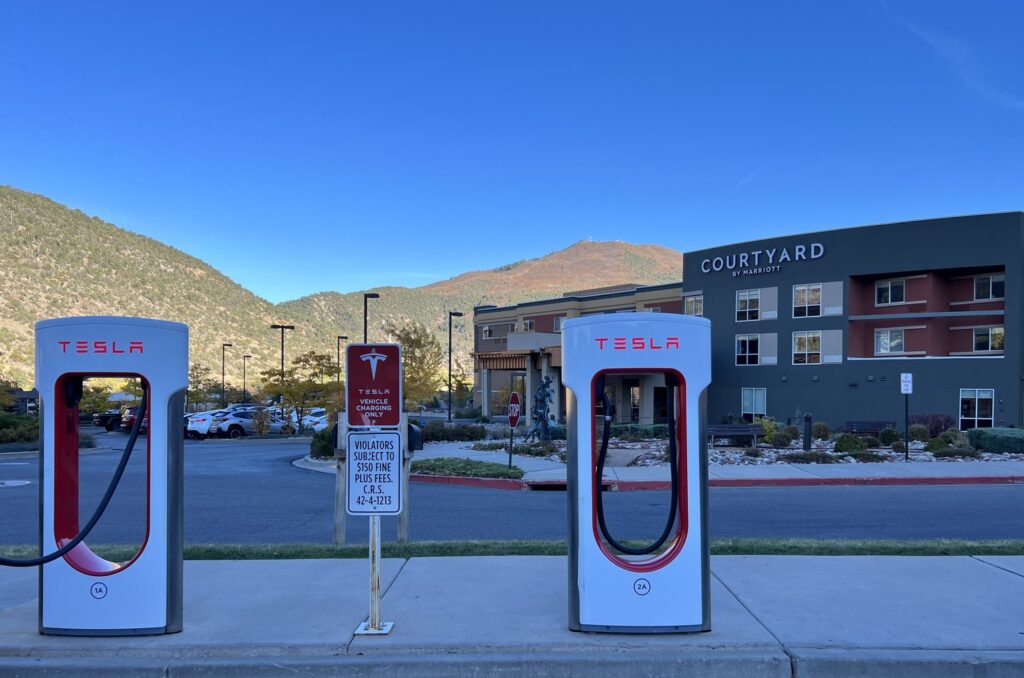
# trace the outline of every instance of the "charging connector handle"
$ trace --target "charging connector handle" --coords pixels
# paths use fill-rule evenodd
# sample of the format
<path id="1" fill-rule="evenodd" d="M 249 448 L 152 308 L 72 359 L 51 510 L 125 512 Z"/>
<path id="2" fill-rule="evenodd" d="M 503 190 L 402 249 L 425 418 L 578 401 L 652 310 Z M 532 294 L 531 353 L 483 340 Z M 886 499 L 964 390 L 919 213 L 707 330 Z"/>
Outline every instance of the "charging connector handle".
<path id="1" fill-rule="evenodd" d="M 675 391 L 679 384 L 678 377 L 671 373 L 666 373 L 665 378 L 667 389 L 667 415 L 671 485 L 669 511 L 665 527 L 656 541 L 642 548 L 632 548 L 622 544 L 612 537 L 606 524 L 603 503 L 603 472 L 609 443 L 611 422 L 614 415 L 613 407 L 605 391 L 605 376 L 599 376 L 595 384 L 595 392 L 603 403 L 604 419 L 601 443 L 595 470 L 596 476 L 596 507 L 598 524 L 602 535 L 609 545 L 621 553 L 628 555 L 647 555 L 655 552 L 668 540 L 676 521 L 678 495 L 679 491 L 678 478 L 678 447 L 675 420 Z"/>
<path id="2" fill-rule="evenodd" d="M 120 482 L 129 461 L 143 422 L 148 410 L 148 391 L 144 389 L 137 414 L 122 456 L 105 493 L 98 505 L 94 513 L 84 527 L 71 540 L 54 552 L 37 558 L 23 560 L 0 557 L 0 566 L 19 567 L 33 567 L 43 565 L 58 559 L 64 556 L 80 544 L 88 535 L 99 521 L 111 500 Z"/>

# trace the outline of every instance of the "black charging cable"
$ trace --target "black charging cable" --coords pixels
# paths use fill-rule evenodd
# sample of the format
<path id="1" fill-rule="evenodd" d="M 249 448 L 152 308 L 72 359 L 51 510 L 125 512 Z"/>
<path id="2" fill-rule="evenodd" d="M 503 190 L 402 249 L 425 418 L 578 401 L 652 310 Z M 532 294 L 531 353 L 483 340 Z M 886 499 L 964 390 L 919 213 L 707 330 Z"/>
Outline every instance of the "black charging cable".
<path id="1" fill-rule="evenodd" d="M 147 389 L 143 389 L 143 393 L 137 414 L 122 456 L 105 493 L 92 516 L 83 529 L 79 531 L 77 535 L 55 552 L 32 559 L 21 560 L 0 557 L 0 566 L 19 567 L 35 567 L 51 562 L 64 556 L 81 543 L 88 535 L 98 522 L 109 504 L 117 488 L 129 461 L 147 411 L 148 401 Z M 71 399 L 71 389 L 65 397 Z"/>
<path id="2" fill-rule="evenodd" d="M 675 418 L 675 390 L 679 383 L 676 374 L 666 373 L 665 378 L 667 388 L 669 456 L 671 479 L 671 493 L 668 518 L 663 531 L 657 540 L 643 548 L 633 548 L 625 546 L 612 537 L 606 524 L 603 503 L 604 486 L 603 481 L 603 472 L 609 443 L 611 423 L 614 416 L 614 410 L 605 390 L 605 376 L 599 376 L 594 388 L 602 401 L 604 414 L 602 438 L 596 468 L 597 489 L 596 494 L 596 506 L 598 523 L 601 533 L 608 544 L 621 553 L 628 555 L 648 555 L 658 550 L 668 539 L 675 523 L 678 495 L 678 461 Z"/>

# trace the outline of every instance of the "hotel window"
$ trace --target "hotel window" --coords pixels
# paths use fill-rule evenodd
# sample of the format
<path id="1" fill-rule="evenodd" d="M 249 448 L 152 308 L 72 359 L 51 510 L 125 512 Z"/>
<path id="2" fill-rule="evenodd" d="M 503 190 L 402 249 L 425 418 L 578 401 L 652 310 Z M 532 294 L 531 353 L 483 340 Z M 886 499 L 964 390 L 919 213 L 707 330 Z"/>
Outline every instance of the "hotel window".
<path id="1" fill-rule="evenodd" d="M 684 298 L 684 315 L 703 316 L 703 295 L 692 295 Z"/>
<path id="2" fill-rule="evenodd" d="M 553 319 L 553 332 L 560 332 L 562 324 L 564 317 L 560 316 Z"/>
<path id="3" fill-rule="evenodd" d="M 752 290 L 741 290 L 736 292 L 736 317 L 737 321 L 755 321 L 759 319 L 760 294 L 760 289 L 754 289 Z"/>
<path id="4" fill-rule="evenodd" d="M 523 321 L 523 332 L 534 332 L 534 319 L 528 319 Z"/>
<path id="5" fill-rule="evenodd" d="M 1003 299 L 1005 295 L 1005 276 L 1002 274 L 978 276 L 974 278 L 974 300 L 988 300 Z"/>
<path id="6" fill-rule="evenodd" d="M 821 331 L 809 331 L 807 332 L 793 332 L 793 356 L 792 360 L 794 365 L 801 364 L 819 364 L 821 361 Z"/>
<path id="7" fill-rule="evenodd" d="M 822 283 L 795 285 L 793 291 L 793 317 L 817 317 L 821 316 L 821 307 Z"/>
<path id="8" fill-rule="evenodd" d="M 897 279 L 897 280 L 876 281 L 876 305 L 897 304 L 905 302 L 905 280 Z"/>
<path id="9" fill-rule="evenodd" d="M 513 323 L 509 323 L 508 330 L 509 334 L 518 332 L 518 323 L 516 322 L 511 322 Z"/>
<path id="10" fill-rule="evenodd" d="M 741 414 L 744 421 L 752 423 L 756 418 L 766 416 L 766 388 L 741 388 Z"/>
<path id="11" fill-rule="evenodd" d="M 874 351 L 875 355 L 894 354 L 905 353 L 904 334 L 904 330 L 900 329 L 883 329 L 875 331 L 875 342 Z"/>
<path id="12" fill-rule="evenodd" d="M 647 312 L 660 313 L 662 308 L 658 307 L 648 307 L 644 309 L 646 313 Z"/>
<path id="13" fill-rule="evenodd" d="M 483 325 L 481 331 L 482 339 L 489 339 L 493 338 L 493 333 L 491 325 Z"/>
<path id="14" fill-rule="evenodd" d="M 993 426 L 994 398 L 994 389 L 960 389 L 960 430 L 966 430 L 974 428 L 989 428 Z"/>
<path id="15" fill-rule="evenodd" d="M 973 350 L 977 352 L 1002 351 L 1004 344 L 1004 327 L 998 327 L 980 328 L 974 328 L 973 332 L 974 336 Z"/>
<path id="16" fill-rule="evenodd" d="M 752 335 L 736 335 L 736 365 L 759 365 L 759 335 L 754 334 Z"/>

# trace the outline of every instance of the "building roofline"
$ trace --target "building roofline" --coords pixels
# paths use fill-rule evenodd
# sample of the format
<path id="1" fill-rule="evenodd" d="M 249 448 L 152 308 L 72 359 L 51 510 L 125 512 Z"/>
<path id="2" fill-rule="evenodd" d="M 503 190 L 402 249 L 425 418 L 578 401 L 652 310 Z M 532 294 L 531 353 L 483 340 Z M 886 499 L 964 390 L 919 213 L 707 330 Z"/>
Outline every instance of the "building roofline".
<path id="1" fill-rule="evenodd" d="M 585 301 L 632 296 L 642 292 L 665 290 L 679 288 L 682 292 L 683 282 L 664 283 L 658 285 L 640 286 L 628 290 L 624 290 L 602 294 L 592 294 L 563 296 L 531 301 L 522 302 L 514 305 L 500 307 L 492 305 L 485 305 L 475 306 L 473 310 L 474 315 L 489 313 L 503 312 L 528 307 L 540 306 L 572 301 Z"/>
<path id="2" fill-rule="evenodd" d="M 921 218 L 872 224 L 864 224 L 827 229 L 820 229 L 787 233 L 744 241 L 726 243 L 684 253 L 684 258 L 726 248 L 740 247 L 750 244 L 786 238 L 817 235 L 822 234 L 856 230 L 908 225 L 926 222 L 947 221 L 984 217 L 990 217 L 1014 215 L 1024 218 L 1024 210 L 1008 210 L 997 212 L 990 212 Z"/>

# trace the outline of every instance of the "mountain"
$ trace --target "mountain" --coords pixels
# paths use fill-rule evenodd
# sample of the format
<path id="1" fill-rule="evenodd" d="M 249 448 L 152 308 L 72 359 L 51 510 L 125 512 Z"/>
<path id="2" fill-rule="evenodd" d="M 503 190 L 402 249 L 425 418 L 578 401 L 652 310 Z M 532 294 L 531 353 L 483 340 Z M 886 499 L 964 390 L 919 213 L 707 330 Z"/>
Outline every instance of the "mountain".
<path id="1" fill-rule="evenodd" d="M 311 349 L 335 355 L 338 334 L 361 340 L 363 292 L 346 293 L 324 292 L 277 304 L 262 299 L 202 261 L 151 238 L 132 233 L 38 195 L 0 185 L 0 373 L 31 385 L 34 357 L 33 324 L 40 319 L 76 315 L 133 315 L 180 321 L 190 325 L 190 360 L 219 371 L 222 343 L 232 343 L 227 354 L 227 380 L 240 386 L 243 354 L 250 354 L 248 377 L 250 385 L 259 371 L 279 365 L 280 334 L 268 327 L 273 323 L 294 324 L 297 329 L 286 334 L 286 358 Z M 653 284 L 681 279 L 682 254 L 656 245 L 583 241 L 551 254 L 489 270 L 474 271 L 418 288 L 384 287 L 371 289 L 382 297 L 370 301 L 370 340 L 386 340 L 382 329 L 387 322 L 421 321 L 447 344 L 447 310 L 459 310 L 467 315 L 453 333 L 453 349 L 457 362 L 470 372 L 472 307 L 486 303 L 505 304 L 560 295 L 566 291 L 628 283 Z"/>

